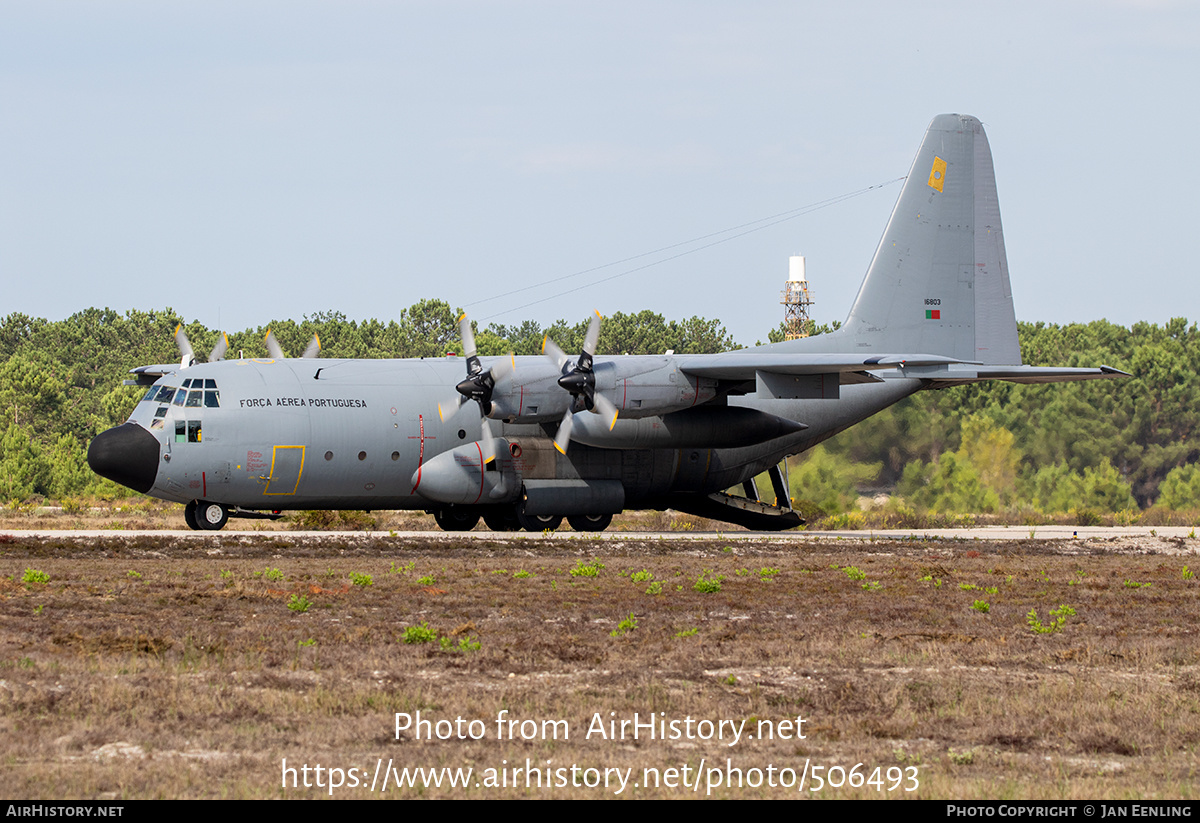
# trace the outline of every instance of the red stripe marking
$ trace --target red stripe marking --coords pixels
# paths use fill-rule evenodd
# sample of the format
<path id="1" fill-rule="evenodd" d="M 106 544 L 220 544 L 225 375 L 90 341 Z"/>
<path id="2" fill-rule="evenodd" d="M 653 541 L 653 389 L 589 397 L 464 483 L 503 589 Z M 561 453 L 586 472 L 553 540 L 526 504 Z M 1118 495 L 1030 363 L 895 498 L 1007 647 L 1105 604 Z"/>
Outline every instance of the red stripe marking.
<path id="1" fill-rule="evenodd" d="M 207 497 L 206 488 L 206 472 L 202 472 L 202 492 L 203 496 Z"/>
<path id="2" fill-rule="evenodd" d="M 419 423 L 419 452 L 418 463 L 417 480 L 412 490 L 415 493 L 421 482 L 421 474 L 423 459 L 424 436 L 423 425 L 423 415 L 418 415 Z"/>

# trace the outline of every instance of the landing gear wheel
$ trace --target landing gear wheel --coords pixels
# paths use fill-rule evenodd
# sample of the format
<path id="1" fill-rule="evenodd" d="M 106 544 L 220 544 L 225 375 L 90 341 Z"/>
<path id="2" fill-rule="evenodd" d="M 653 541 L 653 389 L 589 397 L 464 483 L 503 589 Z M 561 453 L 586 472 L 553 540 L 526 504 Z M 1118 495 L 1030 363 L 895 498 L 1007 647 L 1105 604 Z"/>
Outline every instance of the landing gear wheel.
<path id="1" fill-rule="evenodd" d="M 210 502 L 198 502 L 195 516 L 199 529 L 217 531 L 224 527 L 228 519 L 228 509 L 222 504 Z"/>
<path id="2" fill-rule="evenodd" d="M 479 522 L 480 516 L 477 511 L 461 508 L 440 509 L 434 512 L 435 521 L 443 531 L 469 531 Z"/>
<path id="3" fill-rule="evenodd" d="M 504 532 L 519 531 L 522 527 L 514 508 L 510 506 L 487 510 L 482 516 L 485 524 L 491 531 Z"/>
<path id="4" fill-rule="evenodd" d="M 184 512 L 185 522 L 190 529 L 195 530 L 200 530 L 201 528 L 196 516 L 196 513 L 199 501 L 192 501 L 186 503 Z"/>
<path id="5" fill-rule="evenodd" d="M 533 532 L 554 531 L 561 525 L 563 518 L 561 515 L 531 515 L 518 511 L 516 515 L 521 527 L 526 531 Z"/>
<path id="6" fill-rule="evenodd" d="M 601 515 L 574 515 L 567 518 L 569 524 L 575 531 L 586 532 L 597 532 L 604 531 L 611 523 L 613 515 L 609 514 Z"/>

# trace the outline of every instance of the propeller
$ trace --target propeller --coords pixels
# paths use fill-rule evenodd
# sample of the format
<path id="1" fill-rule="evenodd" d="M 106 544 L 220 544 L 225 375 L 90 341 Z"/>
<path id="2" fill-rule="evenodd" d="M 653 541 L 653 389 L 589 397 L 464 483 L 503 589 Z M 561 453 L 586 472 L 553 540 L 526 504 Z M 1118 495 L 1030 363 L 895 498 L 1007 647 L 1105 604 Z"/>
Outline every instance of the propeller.
<path id="1" fill-rule="evenodd" d="M 264 341 L 269 357 L 280 360 L 287 358 L 277 340 L 269 328 L 264 338 Z"/>
<path id="2" fill-rule="evenodd" d="M 264 340 L 269 356 L 274 359 L 287 359 L 286 355 L 269 327 Z M 310 359 L 316 357 L 319 352 L 321 347 L 319 337 L 315 332 L 313 338 L 309 343 L 301 356 L 303 358 Z"/>
<path id="3" fill-rule="evenodd" d="M 515 370 L 515 361 L 512 357 L 495 363 L 485 371 L 478 356 L 471 323 L 464 312 L 459 318 L 459 328 L 465 356 L 467 376 L 455 386 L 458 396 L 444 403 L 439 403 L 439 415 L 443 422 L 453 418 L 466 403 L 473 401 L 478 403 L 481 415 L 482 448 L 485 464 L 495 459 L 495 442 L 491 432 L 488 417 L 492 409 L 491 399 L 497 382 Z"/>
<path id="4" fill-rule="evenodd" d="M 190 342 L 181 324 L 178 324 L 174 335 L 175 342 L 181 354 L 180 369 L 186 368 L 196 363 L 195 353 Z M 226 333 L 222 332 L 220 338 L 208 357 L 208 362 L 216 362 L 222 360 L 228 347 L 228 339 Z"/>
<path id="5" fill-rule="evenodd" d="M 613 402 L 595 390 L 594 355 L 599 339 L 601 316 L 598 312 L 594 312 L 586 334 L 582 352 L 575 364 L 558 379 L 558 384 L 572 395 L 572 402 L 560 424 L 554 443 L 559 452 L 565 454 L 569 445 L 574 415 L 587 410 L 601 415 L 608 423 L 610 431 L 614 427 L 619 412 Z M 543 354 L 552 361 L 561 373 L 570 359 L 547 335 L 543 342 Z"/>

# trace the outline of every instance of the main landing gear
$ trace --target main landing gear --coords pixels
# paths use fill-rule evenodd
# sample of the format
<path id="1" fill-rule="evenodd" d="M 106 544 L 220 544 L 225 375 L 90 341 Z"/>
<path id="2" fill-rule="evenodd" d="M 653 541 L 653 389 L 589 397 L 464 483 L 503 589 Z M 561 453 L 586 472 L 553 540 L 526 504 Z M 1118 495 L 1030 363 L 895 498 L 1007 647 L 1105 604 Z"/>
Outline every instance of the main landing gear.
<path id="1" fill-rule="evenodd" d="M 192 530 L 220 530 L 226 525 L 229 515 L 229 509 L 220 503 L 204 501 L 192 501 L 185 505 L 185 521 Z"/>
<path id="2" fill-rule="evenodd" d="M 565 519 L 562 515 L 529 515 L 514 506 L 498 506 L 476 507 L 461 506 L 442 509 L 433 511 L 436 523 L 445 531 L 469 531 L 482 519 L 489 530 L 502 532 L 525 531 L 536 533 L 557 530 Z M 595 515 L 570 515 L 565 518 L 575 531 L 588 532 L 604 531 L 611 523 L 613 514 Z"/>

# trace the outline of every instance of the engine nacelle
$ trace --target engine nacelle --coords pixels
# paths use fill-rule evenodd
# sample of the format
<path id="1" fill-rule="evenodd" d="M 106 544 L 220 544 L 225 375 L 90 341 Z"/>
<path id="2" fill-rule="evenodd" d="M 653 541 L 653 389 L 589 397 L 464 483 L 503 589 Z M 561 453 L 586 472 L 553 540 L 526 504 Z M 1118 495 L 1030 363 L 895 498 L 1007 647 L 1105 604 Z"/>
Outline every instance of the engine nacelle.
<path id="1" fill-rule="evenodd" d="M 500 458 L 484 465 L 481 445 L 477 442 L 463 445 L 435 457 L 420 466 L 412 476 L 413 491 L 430 500 L 445 503 L 464 505 L 505 503 L 515 500 L 521 492 L 520 484 L 510 471 L 505 470 Z M 497 452 L 503 454 L 508 452 L 507 442 L 497 439 Z"/>
<path id="2" fill-rule="evenodd" d="M 621 418 L 638 418 L 659 416 L 702 404 L 716 397 L 718 384 L 715 379 L 692 377 L 680 370 L 674 357 L 664 355 L 660 357 L 617 357 L 596 361 L 594 367 L 596 391 L 613 402 Z M 571 395 L 558 385 L 557 381 L 570 366 L 569 362 L 561 372 L 548 363 L 535 374 L 529 374 L 529 369 L 521 368 L 498 386 L 492 397 L 491 417 L 514 423 L 531 423 L 560 420 L 571 402 Z"/>

